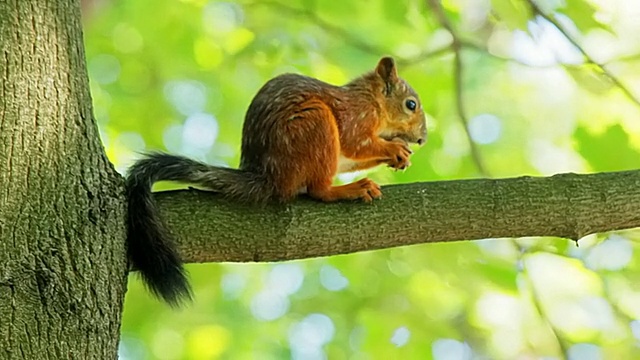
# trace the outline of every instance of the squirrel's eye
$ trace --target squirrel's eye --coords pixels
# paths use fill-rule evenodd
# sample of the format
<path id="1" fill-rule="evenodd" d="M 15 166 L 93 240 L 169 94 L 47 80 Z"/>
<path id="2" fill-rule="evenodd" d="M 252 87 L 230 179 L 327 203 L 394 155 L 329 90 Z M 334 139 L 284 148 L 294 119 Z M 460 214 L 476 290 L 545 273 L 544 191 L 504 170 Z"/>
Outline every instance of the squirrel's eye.
<path id="1" fill-rule="evenodd" d="M 415 111 L 417 107 L 417 105 L 416 101 L 411 99 L 407 99 L 405 102 L 405 104 L 406 108 L 412 111 Z"/>

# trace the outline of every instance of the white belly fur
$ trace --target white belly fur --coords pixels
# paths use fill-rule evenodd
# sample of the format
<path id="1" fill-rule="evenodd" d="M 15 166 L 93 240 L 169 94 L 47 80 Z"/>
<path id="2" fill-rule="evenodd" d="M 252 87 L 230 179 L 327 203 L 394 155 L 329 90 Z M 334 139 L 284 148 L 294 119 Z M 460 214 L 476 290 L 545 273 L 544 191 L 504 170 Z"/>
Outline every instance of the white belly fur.
<path id="1" fill-rule="evenodd" d="M 356 171 L 354 170 L 358 162 L 348 158 L 347 158 L 341 155 L 338 160 L 338 173 L 342 173 Z"/>

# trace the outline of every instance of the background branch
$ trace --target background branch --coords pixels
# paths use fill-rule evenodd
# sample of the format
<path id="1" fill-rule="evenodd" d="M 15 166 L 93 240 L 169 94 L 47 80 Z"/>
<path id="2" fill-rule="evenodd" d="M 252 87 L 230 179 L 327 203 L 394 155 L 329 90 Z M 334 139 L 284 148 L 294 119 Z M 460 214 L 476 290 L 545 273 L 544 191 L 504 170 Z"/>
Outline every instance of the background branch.
<path id="1" fill-rule="evenodd" d="M 584 50 L 584 49 L 555 18 L 555 16 L 544 13 L 534 0 L 527 0 L 527 1 L 533 12 L 535 14 L 543 18 L 555 27 L 583 56 L 587 63 L 596 66 L 601 72 L 601 73 L 617 86 L 625 95 L 631 101 L 638 106 L 640 106 L 640 100 L 613 74 L 609 71 L 605 65 L 598 62 L 593 59 L 588 52 Z"/>
<path id="2" fill-rule="evenodd" d="M 236 262 L 289 260 L 342 254 L 421 243 L 452 241 L 467 239 L 533 236 L 553 236 L 577 239 L 592 233 L 640 227 L 640 171 L 628 171 L 585 175 L 563 174 L 547 177 L 525 177 L 494 180 L 488 179 L 406 184 L 383 187 L 385 198 L 372 204 L 354 203 L 321 204 L 310 200 L 301 199 L 288 205 L 259 207 L 237 205 L 211 193 L 193 190 L 163 192 L 156 195 L 164 218 L 175 235 L 182 255 L 186 262 Z"/>
<path id="3" fill-rule="evenodd" d="M 440 23 L 452 36 L 451 49 L 454 54 L 453 76 L 455 85 L 454 87 L 456 110 L 465 132 L 471 155 L 479 173 L 484 177 L 488 177 L 488 173 L 481 157 L 480 152 L 470 133 L 465 107 L 463 93 L 464 89 L 463 82 L 463 72 L 462 49 L 465 43 L 463 42 L 446 15 L 439 0 L 429 0 L 428 3 Z"/>
<path id="4" fill-rule="evenodd" d="M 305 9 L 292 6 L 274 1 L 261 1 L 247 6 L 247 7 L 256 6 L 265 6 L 271 8 L 276 12 L 285 13 L 294 17 L 303 18 L 316 25 L 328 33 L 347 42 L 352 46 L 359 49 L 363 52 L 379 56 L 387 52 L 383 49 L 368 43 L 357 37 L 344 28 L 334 25 L 320 17 L 313 9 Z"/>
<path id="5" fill-rule="evenodd" d="M 313 8 L 301 8 L 274 1 L 262 1 L 254 3 L 248 6 L 265 6 L 270 8 L 275 12 L 282 12 L 300 18 L 304 18 L 309 22 L 317 26 L 329 34 L 343 41 L 365 53 L 377 56 L 381 56 L 391 54 L 391 50 L 376 46 L 363 40 L 345 28 L 333 24 L 319 16 Z M 425 50 L 420 53 L 409 58 L 395 56 L 397 65 L 404 66 L 414 65 L 421 62 L 448 53 L 451 47 L 445 46 L 445 47 L 429 50 Z"/>
<path id="6" fill-rule="evenodd" d="M 559 350 L 564 357 L 568 357 L 569 351 L 560 331 L 553 323 L 550 319 L 543 302 L 527 267 L 527 264 L 523 255 L 529 251 L 520 245 L 516 240 L 512 240 L 513 244 L 519 251 L 518 263 L 520 264 L 520 268 L 519 272 L 524 280 L 520 286 L 526 288 L 526 292 L 530 294 L 531 301 L 539 318 L 547 327 L 551 336 L 553 336 L 557 344 Z"/>

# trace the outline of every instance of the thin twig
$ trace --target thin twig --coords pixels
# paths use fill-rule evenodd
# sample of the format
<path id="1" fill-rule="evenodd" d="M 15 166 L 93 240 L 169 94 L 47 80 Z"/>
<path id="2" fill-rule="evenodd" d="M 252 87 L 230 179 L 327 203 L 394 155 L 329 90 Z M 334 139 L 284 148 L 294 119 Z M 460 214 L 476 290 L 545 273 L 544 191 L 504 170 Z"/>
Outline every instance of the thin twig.
<path id="1" fill-rule="evenodd" d="M 359 38 L 344 28 L 335 25 L 325 20 L 319 16 L 313 10 L 300 8 L 288 5 L 283 3 L 272 1 L 262 1 L 251 4 L 250 6 L 255 6 L 259 5 L 269 7 L 279 11 L 287 13 L 296 17 L 303 17 L 310 21 L 325 31 L 343 40 L 352 46 L 359 49 L 364 52 L 377 56 L 381 56 L 389 53 L 389 50 L 375 46 Z M 448 51 L 448 47 L 436 49 L 423 52 L 409 59 L 399 58 L 395 61 L 400 65 L 412 65 L 430 58 L 440 56 Z"/>
<path id="2" fill-rule="evenodd" d="M 488 173 L 484 165 L 478 148 L 471 135 L 468 124 L 468 118 L 466 114 L 463 92 L 463 74 L 462 49 L 464 44 L 457 33 L 449 20 L 446 16 L 439 0 L 428 0 L 428 6 L 432 9 L 440 24 L 452 35 L 452 41 L 450 47 L 454 54 L 454 70 L 453 68 L 455 87 L 456 109 L 458 117 L 462 124 L 468 141 L 472 158 L 476 166 L 478 171 L 483 177 L 487 177 Z"/>
<path id="3" fill-rule="evenodd" d="M 437 49 L 425 51 L 411 58 L 399 58 L 396 62 L 401 66 L 408 66 L 415 65 L 424 61 L 449 53 L 451 50 L 450 46 L 447 45 Z"/>
<path id="4" fill-rule="evenodd" d="M 587 63 L 591 64 L 597 67 L 602 73 L 606 77 L 611 81 L 634 103 L 640 107 L 640 100 L 614 75 L 607 69 L 605 65 L 595 61 L 583 48 L 556 19 L 554 15 L 550 15 L 543 12 L 534 0 L 526 0 L 534 13 L 547 21 L 551 24 L 574 46 L 575 46 L 585 59 Z"/>
<path id="5" fill-rule="evenodd" d="M 533 304 L 538 314 L 547 326 L 555 338 L 559 347 L 562 352 L 563 357 L 567 356 L 569 350 L 566 345 L 555 326 L 550 321 L 546 312 L 542 306 L 538 293 L 526 267 L 526 261 L 522 258 L 522 254 L 527 253 L 526 249 L 522 248 L 515 240 L 512 240 L 515 245 L 519 248 L 519 261 L 522 265 L 522 273 L 526 280 L 526 284 L 530 290 Z"/>
<path id="6" fill-rule="evenodd" d="M 583 65 L 581 64 L 577 65 L 567 64 L 557 64 L 539 65 L 528 63 L 524 61 L 514 58 L 505 56 L 498 55 L 490 52 L 487 48 L 480 44 L 471 41 L 463 40 L 461 43 L 463 48 L 470 50 L 474 50 L 481 53 L 489 56 L 500 61 L 509 62 L 524 66 L 531 68 L 542 69 L 551 69 L 558 68 L 559 65 L 565 68 L 576 68 Z"/>
<path id="7" fill-rule="evenodd" d="M 277 10 L 275 11 L 283 12 L 294 17 L 299 17 L 306 18 L 326 31 L 343 39 L 348 42 L 353 46 L 365 52 L 373 54 L 379 54 L 384 53 L 384 50 L 376 47 L 354 36 L 343 28 L 332 24 L 318 16 L 314 11 L 306 9 L 299 8 L 274 1 L 260 1 L 246 5 L 247 7 L 264 6 Z"/>

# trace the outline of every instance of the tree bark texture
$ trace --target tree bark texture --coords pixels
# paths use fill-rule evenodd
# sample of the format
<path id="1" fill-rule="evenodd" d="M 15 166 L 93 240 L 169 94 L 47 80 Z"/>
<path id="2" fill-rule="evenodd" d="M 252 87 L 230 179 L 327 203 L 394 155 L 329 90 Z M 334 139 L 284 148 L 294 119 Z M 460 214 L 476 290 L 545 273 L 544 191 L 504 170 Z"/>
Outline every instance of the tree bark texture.
<path id="1" fill-rule="evenodd" d="M 582 175 L 574 174 L 561 174 L 550 177 L 525 177 L 506 179 L 487 179 L 451 181 L 388 186 L 383 188 L 383 199 L 368 204 L 355 202 L 351 203 L 319 204 L 310 200 L 300 200 L 287 205 L 260 208 L 235 204 L 225 200 L 214 194 L 193 190 L 164 192 L 156 194 L 163 217 L 175 235 L 183 259 L 187 262 L 216 262 L 280 261 L 332 255 L 422 243 L 493 238 L 533 236 L 553 236 L 577 240 L 588 234 L 640 227 L 640 170 Z"/>
<path id="2" fill-rule="evenodd" d="M 0 359 L 114 359 L 117 355 L 121 310 L 127 277 L 125 249 L 124 194 L 122 181 L 105 156 L 92 113 L 81 28 L 78 1 L 34 0 L 0 0 Z"/>

